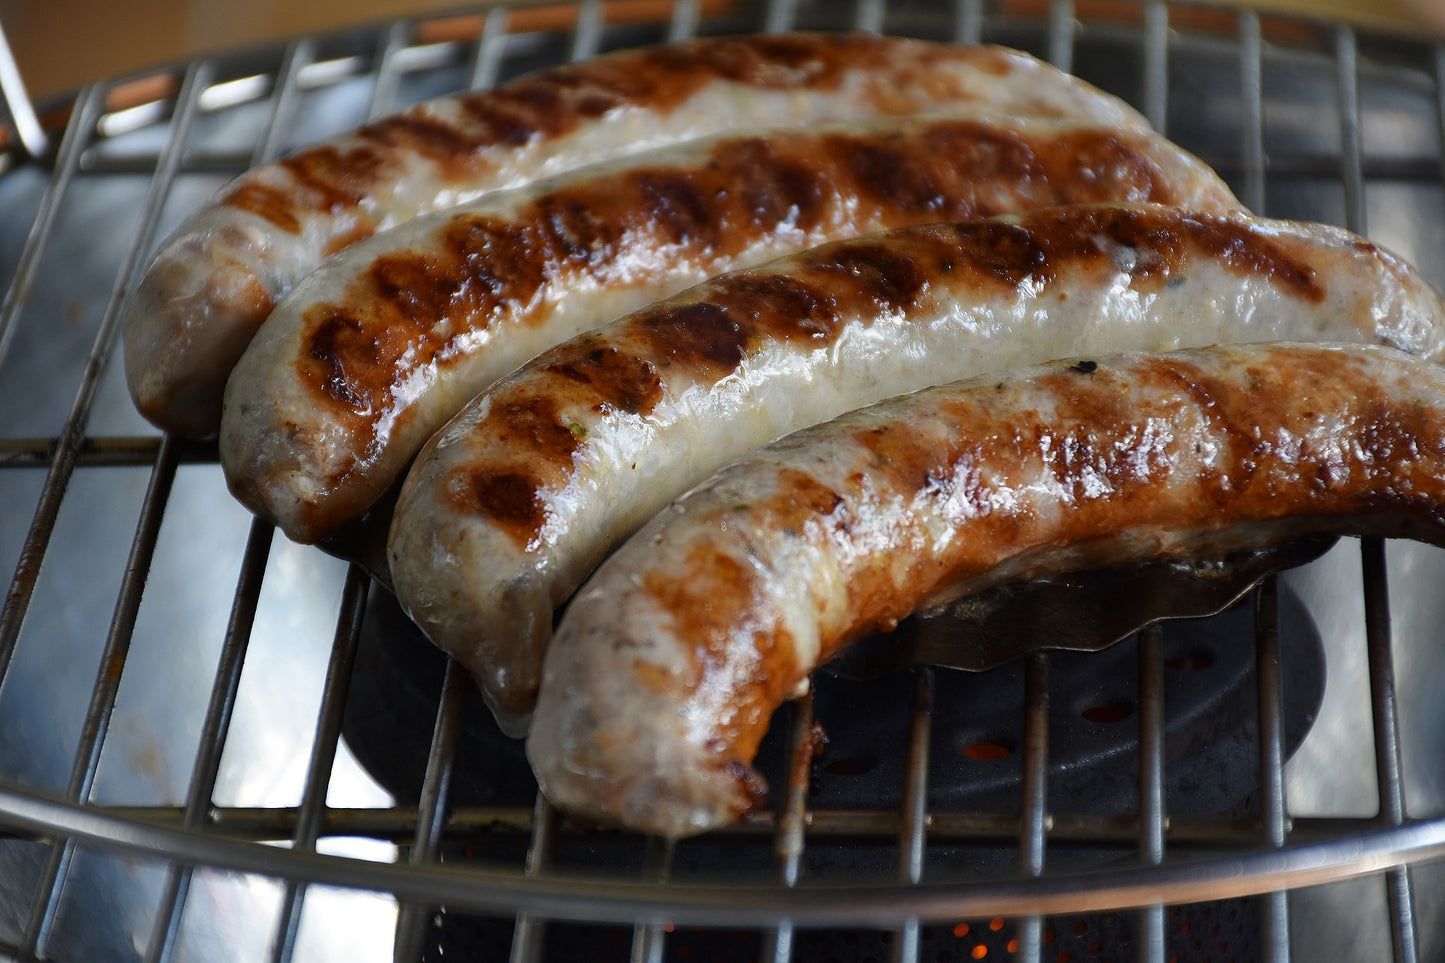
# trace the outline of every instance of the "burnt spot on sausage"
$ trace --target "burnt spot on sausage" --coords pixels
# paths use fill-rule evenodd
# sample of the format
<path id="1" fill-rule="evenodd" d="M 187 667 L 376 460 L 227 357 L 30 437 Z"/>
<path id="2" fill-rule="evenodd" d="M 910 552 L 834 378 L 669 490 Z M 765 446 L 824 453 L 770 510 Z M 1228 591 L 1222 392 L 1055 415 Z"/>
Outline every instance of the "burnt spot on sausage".
<path id="1" fill-rule="evenodd" d="M 1176 203 L 1180 195 L 1155 161 L 1110 129 L 1089 127 L 1069 132 L 1038 152 L 1042 175 L 1051 183 L 1068 184 L 1070 193 L 1067 203 L 1079 203 L 1097 201 L 1151 201 L 1161 203 Z M 1079 171 L 1089 171 L 1089 177 L 1076 176 Z"/>
<path id="2" fill-rule="evenodd" d="M 465 319 L 470 322 L 485 324 L 503 307 L 515 307 L 531 303 L 540 288 L 549 280 L 546 264 L 539 259 L 536 228 L 525 223 L 484 216 L 459 215 L 450 219 L 441 237 L 441 248 L 450 254 L 455 272 L 476 284 L 478 303 L 473 306 L 474 315 Z"/>
<path id="3" fill-rule="evenodd" d="M 483 470 L 474 470 L 467 475 L 465 506 L 474 514 L 488 519 L 520 546 L 528 545 L 545 521 L 545 505 L 540 497 L 538 480 L 527 472 L 513 470 L 492 472 Z"/>
<path id="4" fill-rule="evenodd" d="M 713 280 L 703 300 L 657 306 L 635 314 L 631 328 L 644 346 L 642 353 L 681 366 L 702 381 L 716 381 L 737 370 L 752 350 L 765 339 L 793 344 L 826 341 L 834 337 L 843 317 L 831 293 L 804 277 L 739 271 Z"/>
<path id="5" fill-rule="evenodd" d="M 843 156 L 853 180 L 864 195 L 889 208 L 919 213 L 938 213 L 944 210 L 951 192 L 946 193 L 935 171 L 938 161 L 945 157 L 962 167 L 969 166 L 954 155 L 922 155 L 900 143 L 835 139 L 823 147 Z"/>
<path id="6" fill-rule="evenodd" d="M 442 487 L 446 501 L 459 514 L 492 520 L 523 550 L 534 542 L 547 516 L 543 493 L 561 481 L 570 468 L 572 456 L 583 442 L 565 420 L 557 399 L 548 396 L 533 396 L 500 401 L 487 412 L 483 424 L 513 456 L 504 460 L 480 458 L 456 469 Z"/>
<path id="7" fill-rule="evenodd" d="M 1187 275 L 1189 264 L 1197 257 L 1211 258 L 1236 275 L 1263 277 L 1298 299 L 1318 304 L 1326 297 L 1323 283 L 1306 260 L 1293 254 L 1286 244 L 1253 229 L 1247 221 L 1227 216 L 1193 215 L 1164 207 L 1135 207 L 1102 205 L 1039 211 L 1004 219 L 963 223 L 942 228 L 974 274 L 988 281 L 1015 287 L 1044 288 L 1067 266 L 1078 268 L 1091 263 L 1110 271 L 1127 271 L 1135 284 L 1163 284 Z"/>
<path id="8" fill-rule="evenodd" d="M 621 226 L 577 196 L 563 192 L 540 197 L 530 211 L 531 230 L 523 229 L 546 259 L 549 254 L 552 261 L 566 260 L 580 264 L 602 264 L 614 260 L 618 252 Z"/>
<path id="9" fill-rule="evenodd" d="M 836 296 L 840 301 L 846 298 L 858 309 L 869 307 L 891 312 L 902 312 L 919 306 L 929 287 L 928 276 L 912 256 L 893 249 L 892 245 L 884 242 L 864 243 L 860 242 L 831 247 L 811 265 L 813 271 L 822 276 L 824 285 L 838 285 L 840 290 Z"/>
<path id="10" fill-rule="evenodd" d="M 555 398 L 540 396 L 506 401 L 493 406 L 487 416 L 486 422 L 498 435 L 516 446 L 518 450 L 527 452 L 528 459 L 547 464 L 568 464 L 582 442 L 564 421 L 559 404 Z"/>
<path id="11" fill-rule="evenodd" d="M 948 454 L 941 451 L 908 425 L 876 425 L 861 429 L 853 435 L 853 443 L 868 454 L 868 463 L 880 489 L 908 500 L 918 493 L 936 488 L 940 472 L 948 468 Z"/>
<path id="12" fill-rule="evenodd" d="M 462 280 L 453 272 L 439 271 L 435 260 L 424 256 L 397 253 L 384 256 L 374 261 L 368 273 L 377 293 L 389 303 L 399 315 L 422 318 L 440 316 L 454 296 Z"/>
<path id="13" fill-rule="evenodd" d="M 362 415 L 369 410 L 369 397 L 355 389 L 353 381 L 358 366 L 374 366 L 378 359 L 378 344 L 370 336 L 361 320 L 347 312 L 324 312 L 321 318 L 308 326 L 309 334 L 301 361 L 303 376 L 322 393 L 340 404 Z"/>
<path id="14" fill-rule="evenodd" d="M 398 152 L 413 153 L 430 161 L 453 176 L 459 176 L 469 168 L 468 159 L 481 143 L 474 134 L 469 135 L 456 125 L 424 114 L 417 110 L 385 118 L 358 129 L 357 136 Z"/>
<path id="15" fill-rule="evenodd" d="M 642 199 L 641 216 L 655 225 L 669 243 L 709 248 L 716 244 L 722 226 L 715 201 L 719 194 L 705 192 L 694 178 L 680 172 L 643 170 L 631 179 L 633 188 Z"/>
<path id="16" fill-rule="evenodd" d="M 458 102 L 462 113 L 475 128 L 478 140 L 489 144 L 521 147 L 533 139 L 539 132 L 532 118 L 512 107 L 496 95 L 498 91 L 485 91 L 464 96 Z"/>
<path id="17" fill-rule="evenodd" d="M 810 525 L 840 523 L 843 528 L 848 528 L 848 520 L 832 518 L 846 507 L 843 495 L 811 474 L 792 468 L 785 468 L 779 471 L 777 482 L 778 494 L 771 501 L 769 507 L 769 524 L 779 530 L 801 536 Z"/>
<path id="18" fill-rule="evenodd" d="M 278 162 L 289 174 L 301 192 L 301 207 L 329 214 L 337 213 L 358 208 L 381 178 L 396 169 L 398 162 L 396 156 L 388 156 L 386 152 L 367 145 L 344 148 L 333 145 L 323 145 L 297 154 Z"/>
<path id="19" fill-rule="evenodd" d="M 593 409 L 598 412 L 608 409 L 644 415 L 653 411 L 664 395 L 663 384 L 655 366 L 648 360 L 620 350 L 612 345 L 598 345 L 560 361 L 549 361 L 540 368 L 582 385 L 595 399 Z"/>
<path id="20" fill-rule="evenodd" d="M 746 138 L 720 143 L 711 156 L 716 163 L 712 177 L 719 187 L 737 197 L 741 208 L 740 223 L 771 230 L 785 224 L 805 231 L 813 229 L 827 218 L 829 201 L 834 195 L 829 186 L 826 159 L 815 152 L 799 160 L 796 149 L 771 143 L 765 138 Z"/>
<path id="21" fill-rule="evenodd" d="M 284 190 L 249 179 L 241 182 L 225 196 L 224 203 L 228 206 L 249 212 L 263 218 L 287 233 L 300 234 L 301 226 L 296 214 L 294 197 Z"/>
<path id="22" fill-rule="evenodd" d="M 738 321 L 726 307 L 707 302 L 696 302 L 635 315 L 637 331 L 650 346 L 649 354 L 684 366 L 689 369 L 710 372 L 718 379 L 736 369 L 746 355 L 751 331 Z"/>
<path id="23" fill-rule="evenodd" d="M 682 677 L 669 680 L 687 696 L 700 693 L 711 702 L 725 691 L 717 723 L 718 752 L 740 759 L 751 759 L 776 707 L 801 678 L 793 639 L 781 623 L 780 614 L 769 604 L 761 574 L 715 546 L 700 541 L 672 571 L 649 570 L 642 576 L 641 588 L 671 620 L 677 637 L 691 642 L 691 656 Z"/>
<path id="24" fill-rule="evenodd" d="M 1042 286 L 1053 279 L 1058 265 L 1035 232 L 1023 226 L 1005 221 L 982 221 L 962 224 L 943 229 L 952 243 L 951 259 L 955 266 L 964 268 L 986 285 L 1003 287 L 1008 290 Z"/>
<path id="25" fill-rule="evenodd" d="M 1185 262 L 1196 250 L 1216 259 L 1233 274 L 1264 277 L 1301 300 L 1317 304 L 1323 302 L 1326 290 L 1309 263 L 1291 254 L 1286 245 L 1254 229 L 1245 220 L 1224 216 L 1192 216 L 1167 208 L 1078 208 L 1059 220 L 1058 232 L 1068 232 L 1067 246 L 1082 253 L 1092 235 L 1105 237 L 1119 247 L 1149 250 L 1149 256 L 1137 258 L 1132 270 L 1134 276 L 1164 280 L 1183 274 Z"/>

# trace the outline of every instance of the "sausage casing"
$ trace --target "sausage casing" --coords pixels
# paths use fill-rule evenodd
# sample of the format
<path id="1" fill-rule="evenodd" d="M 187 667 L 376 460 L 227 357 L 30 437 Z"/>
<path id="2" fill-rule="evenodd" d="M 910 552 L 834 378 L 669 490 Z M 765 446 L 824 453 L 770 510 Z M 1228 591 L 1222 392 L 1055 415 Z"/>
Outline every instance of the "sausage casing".
<path id="1" fill-rule="evenodd" d="M 184 221 L 162 246 L 125 310 L 125 372 L 139 411 L 162 428 L 182 435 L 206 436 L 218 430 L 224 384 L 232 366 L 274 305 L 301 278 L 347 245 L 423 213 L 461 203 L 494 189 L 514 187 L 586 164 L 729 130 L 906 114 L 995 101 L 1006 112 L 1097 120 L 1130 129 L 1144 127 L 1142 119 L 1121 102 L 1024 55 L 990 47 L 966 47 L 860 35 L 794 35 L 704 39 L 678 45 L 624 52 L 532 74 L 492 90 L 435 99 L 244 174 Z"/>
<path id="2" fill-rule="evenodd" d="M 1216 342 L 1290 339 L 1385 342 L 1434 359 L 1445 359 L 1445 305 L 1404 263 L 1359 237 L 1326 226 L 1187 212 L 1151 205 L 1083 205 L 995 219 L 915 228 L 832 244 L 758 268 L 725 275 L 545 353 L 483 394 L 434 438 L 411 469 L 393 519 L 388 560 L 399 600 L 429 636 L 473 671 L 498 717 L 514 732 L 525 727 L 554 614 L 608 550 L 671 499 L 723 464 L 780 435 L 885 397 L 987 371 L 1088 351 L 1163 350 Z"/>
<path id="3" fill-rule="evenodd" d="M 750 764 L 773 711 L 814 668 L 855 638 L 887 628 L 920 607 L 1017 579 L 1174 556 L 1211 555 L 1314 533 L 1401 535 L 1445 543 L 1445 370 L 1388 348 L 1345 345 L 1232 345 L 1166 355 L 1097 356 L 980 378 L 890 401 L 786 438 L 723 471 L 660 514 L 605 562 L 568 608 L 550 650 L 528 753 L 544 792 L 561 808 L 651 833 L 680 837 L 726 823 L 754 804 L 762 787 Z"/>
<path id="4" fill-rule="evenodd" d="M 227 390 L 219 449 L 230 487 L 240 500 L 298 541 L 313 542 L 361 514 L 392 486 L 431 434 L 484 388 L 549 346 L 717 274 L 860 233 L 1084 201 L 1137 199 L 1221 211 L 1240 206 L 1210 168 L 1158 135 L 1062 121 L 980 116 L 885 121 L 812 130 L 751 134 L 698 142 L 541 183 L 530 189 L 492 194 L 469 206 L 419 218 L 353 247 L 307 277 L 267 320 L 239 362 Z"/>

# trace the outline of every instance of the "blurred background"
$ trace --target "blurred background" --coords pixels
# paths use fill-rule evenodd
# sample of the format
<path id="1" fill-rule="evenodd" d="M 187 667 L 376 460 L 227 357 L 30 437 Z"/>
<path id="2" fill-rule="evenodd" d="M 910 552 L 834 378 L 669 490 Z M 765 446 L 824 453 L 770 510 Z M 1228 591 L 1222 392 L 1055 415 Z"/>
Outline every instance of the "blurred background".
<path id="1" fill-rule="evenodd" d="M 0 0 L 0 24 L 8 37 L 28 89 L 37 102 L 71 90 L 90 79 L 125 74 L 215 51 L 353 24 L 364 24 L 400 16 L 447 13 L 464 5 L 457 0 L 223 0 L 129 0 L 121 5 L 112 0 Z M 1251 4 L 1261 10 L 1286 11 L 1332 19 L 1346 19 L 1363 26 L 1417 34 L 1421 26 L 1445 36 L 1445 0 L 1262 0 Z M 1078 0 L 1080 16 L 1088 16 L 1087 6 L 1113 6 L 1118 0 Z M 474 2 L 469 9 L 486 5 Z"/>

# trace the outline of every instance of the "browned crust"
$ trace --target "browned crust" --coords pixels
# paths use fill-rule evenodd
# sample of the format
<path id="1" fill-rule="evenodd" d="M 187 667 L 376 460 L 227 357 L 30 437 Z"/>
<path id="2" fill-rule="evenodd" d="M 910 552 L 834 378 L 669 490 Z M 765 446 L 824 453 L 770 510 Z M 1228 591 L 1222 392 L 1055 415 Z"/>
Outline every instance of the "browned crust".
<path id="1" fill-rule="evenodd" d="M 1300 300 L 1314 304 L 1325 298 L 1325 281 L 1290 246 L 1237 217 L 1193 215 L 1156 207 L 1082 207 L 1044 211 L 1006 219 L 933 226 L 825 246 L 792 260 L 787 274 L 742 270 L 707 283 L 696 294 L 645 309 L 614 333 L 588 336 L 545 353 L 521 376 L 495 390 L 492 409 L 472 428 L 476 434 L 520 436 L 507 419 L 547 420 L 543 409 L 557 413 L 593 407 L 606 398 L 633 414 L 647 415 L 665 395 L 668 376 L 712 385 L 737 371 L 744 360 L 768 344 L 831 345 L 847 319 L 914 310 L 934 294 L 930 279 L 944 277 L 977 289 L 980 295 L 1014 292 L 1041 295 L 1060 275 L 1116 270 L 1116 262 L 1100 236 L 1122 245 L 1146 245 L 1156 255 L 1137 262 L 1130 283 L 1147 288 L 1181 275 L 1192 259 L 1212 255 L 1232 273 L 1267 278 Z M 528 473 L 537 492 L 565 480 L 576 444 L 564 449 L 529 447 L 505 468 Z M 445 489 L 452 508 L 462 515 L 497 520 L 497 508 L 476 497 L 476 485 L 453 482 Z M 486 478 L 501 467 L 484 455 L 454 469 L 459 477 Z M 536 540 L 542 518 L 536 528 L 505 523 L 519 546 Z M 614 349 L 605 368 L 593 360 L 604 345 Z M 561 422 L 552 422 L 544 437 L 561 437 Z"/>

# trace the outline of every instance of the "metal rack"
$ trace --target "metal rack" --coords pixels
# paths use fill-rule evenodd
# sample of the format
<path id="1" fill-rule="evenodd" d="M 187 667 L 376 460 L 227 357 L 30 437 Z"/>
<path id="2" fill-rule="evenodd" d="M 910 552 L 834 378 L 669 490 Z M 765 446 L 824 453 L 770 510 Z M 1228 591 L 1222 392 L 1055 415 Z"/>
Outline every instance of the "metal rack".
<path id="1" fill-rule="evenodd" d="M 1411 796 L 1401 743 L 1435 745 L 1445 733 L 1402 724 L 1393 659 L 1405 644 L 1416 667 L 1438 558 L 1423 549 L 1398 553 L 1375 540 L 1338 549 L 1317 579 L 1358 599 L 1373 738 L 1363 793 L 1378 793 L 1378 812 L 1308 815 L 1288 805 L 1285 626 L 1287 576 L 1251 597 L 1255 781 L 1251 803 L 1228 812 L 1174 813 L 1166 790 L 1167 630 L 1149 629 L 1131 644 L 1134 800 L 1127 812 L 1076 811 L 1050 795 L 1063 681 L 1056 656 L 1034 653 L 1019 670 L 1016 736 L 993 743 L 1017 770 L 1016 806 L 950 807 L 930 798 L 942 741 L 938 673 L 917 668 L 905 680 L 887 805 L 829 806 L 814 789 L 814 698 L 800 699 L 778 721 L 774 808 L 695 846 L 600 833 L 555 814 L 542 798 L 467 802 L 462 745 L 477 738 L 470 682 L 454 664 L 434 662 L 417 710 L 427 717 L 410 797 L 339 790 L 336 772 L 360 772 L 342 735 L 358 706 L 353 684 L 381 594 L 358 572 L 277 539 L 224 498 L 213 445 L 157 436 L 129 409 L 112 360 L 118 312 L 167 226 L 227 177 L 304 141 L 428 95 L 495 82 L 532 67 L 620 46 L 738 30 L 849 28 L 1021 45 L 1134 101 L 1156 125 L 1220 168 L 1252 209 L 1383 229 L 1442 284 L 1445 262 L 1425 248 L 1440 217 L 1402 203 L 1368 226 L 1370 184 L 1440 200 L 1445 48 L 1367 37 L 1341 26 L 1146 2 L 1134 8 L 957 4 L 582 2 L 396 23 L 193 63 L 156 77 L 97 82 L 77 94 L 52 149 L 11 79 L 3 84 L 15 131 L 0 196 L 0 235 L 0 405 L 9 405 L 0 446 L 0 563 L 15 565 L 0 617 L 0 826 L 6 829 L 0 887 L 0 951 L 22 959 L 338 958 L 352 952 L 306 915 L 321 898 L 394 922 L 397 958 L 418 959 L 456 935 L 444 919 L 477 915 L 503 927 L 511 960 L 556 958 L 570 922 L 626 930 L 617 954 L 637 961 L 680 957 L 685 932 L 719 927 L 747 935 L 741 954 L 788 961 L 820 929 L 875 932 L 892 959 L 921 960 L 925 941 L 955 937 L 957 953 L 1056 960 L 1061 918 L 1123 910 L 1130 938 L 1089 958 L 1194 959 L 1171 913 L 1201 902 L 1257 896 L 1258 938 L 1242 958 L 1291 959 L 1300 887 L 1366 876 L 1385 893 L 1379 927 L 1396 960 L 1425 959 L 1445 944 L 1412 891 L 1412 864 L 1445 856 L 1445 822 L 1430 785 Z M 305 645 L 304 697 L 273 705 L 291 735 L 289 789 L 270 798 L 237 787 L 268 750 L 238 751 L 264 686 L 284 686 L 293 670 L 257 624 L 318 593 L 331 628 Z M 246 924 L 261 935 L 240 948 L 203 929 L 219 892 L 255 884 L 264 890 Z M 49 679 L 78 673 L 89 680 L 55 698 L 55 732 L 12 705 L 49 697 Z M 829 847 L 872 852 L 865 869 L 838 872 L 808 859 Z M 157 728 L 164 778 L 136 779 L 147 723 Z M 196 545 L 225 561 L 221 588 L 211 568 L 185 575 Z M 337 855 L 336 839 L 382 840 L 382 856 Z M 1399 142 L 1369 144 L 1362 121 L 1378 117 Z M 134 899 L 91 903 L 118 879 L 135 887 Z M 1304 65 L 1301 91 L 1280 92 L 1279 76 Z M 170 691 L 184 722 L 146 703 Z M 1321 627 L 1333 655 L 1355 644 Z M 1077 848 L 1108 851 L 1093 862 L 1069 856 Z M 68 619 L 65 592 L 85 611 Z"/>

